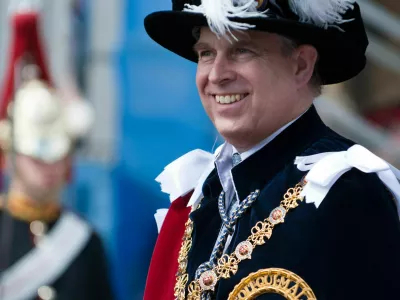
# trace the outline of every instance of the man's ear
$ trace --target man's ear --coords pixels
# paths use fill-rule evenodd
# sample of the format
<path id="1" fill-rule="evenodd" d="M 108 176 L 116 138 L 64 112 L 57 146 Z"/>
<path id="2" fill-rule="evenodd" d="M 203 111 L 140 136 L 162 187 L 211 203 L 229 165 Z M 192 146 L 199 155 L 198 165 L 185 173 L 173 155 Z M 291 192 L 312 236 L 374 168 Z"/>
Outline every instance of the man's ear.
<path id="1" fill-rule="evenodd" d="M 295 77 L 298 87 L 302 87 L 308 84 L 313 74 L 314 70 L 318 57 L 318 53 L 315 47 L 308 45 L 301 45 L 296 48 L 294 54 L 293 52 L 295 63 Z"/>

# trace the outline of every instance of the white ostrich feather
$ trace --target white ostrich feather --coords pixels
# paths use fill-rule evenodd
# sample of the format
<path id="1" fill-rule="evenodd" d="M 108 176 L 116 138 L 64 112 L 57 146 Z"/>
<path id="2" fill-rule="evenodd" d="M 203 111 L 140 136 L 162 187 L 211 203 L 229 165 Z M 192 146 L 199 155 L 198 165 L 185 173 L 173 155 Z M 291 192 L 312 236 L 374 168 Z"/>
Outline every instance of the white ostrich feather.
<path id="1" fill-rule="evenodd" d="M 262 17 L 266 17 L 265 12 L 261 12 L 257 11 L 257 1 L 253 0 L 203 0 L 200 6 L 185 4 L 184 11 L 203 14 L 206 18 L 211 31 L 212 31 L 218 36 L 226 36 L 227 31 L 235 39 L 237 38 L 232 34 L 231 30 L 246 30 L 255 26 L 250 24 L 232 21 L 228 18 L 233 18 L 237 17 L 241 18 Z"/>
<path id="2" fill-rule="evenodd" d="M 289 4 L 291 9 L 295 14 L 299 16 L 299 21 L 315 25 L 326 29 L 327 27 L 332 26 L 338 27 L 337 25 L 347 22 L 351 21 L 353 19 L 345 20 L 343 18 L 343 14 L 349 9 L 353 9 L 355 0 L 289 0 Z"/>
<path id="3" fill-rule="evenodd" d="M 200 6 L 185 4 L 184 11 L 189 12 L 203 14 L 206 18 L 211 31 L 213 31 L 218 37 L 223 36 L 227 37 L 226 33 L 229 33 L 237 41 L 236 37 L 232 34 L 231 30 L 246 30 L 255 27 L 255 25 L 233 21 L 229 18 L 240 18 L 267 17 L 264 11 L 257 11 L 257 1 L 253 0 L 202 0 Z M 299 18 L 300 22 L 311 24 L 324 28 L 335 27 L 341 30 L 339 25 L 346 22 L 352 21 L 354 19 L 343 19 L 343 15 L 350 9 L 354 8 L 355 0 L 288 0 L 290 8 Z"/>

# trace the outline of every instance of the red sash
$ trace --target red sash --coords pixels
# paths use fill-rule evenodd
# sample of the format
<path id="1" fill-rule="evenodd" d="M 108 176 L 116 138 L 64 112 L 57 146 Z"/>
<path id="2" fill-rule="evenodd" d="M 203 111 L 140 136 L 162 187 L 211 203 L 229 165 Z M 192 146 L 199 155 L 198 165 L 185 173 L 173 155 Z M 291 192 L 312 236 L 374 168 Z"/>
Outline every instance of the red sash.
<path id="1" fill-rule="evenodd" d="M 192 192 L 173 201 L 169 209 L 163 224 L 155 246 L 148 274 L 144 296 L 144 300 L 174 300 L 174 287 L 176 280 L 176 274 L 178 269 L 178 265 L 177 261 L 182 242 L 186 222 L 191 208 L 186 206 L 191 196 Z"/>

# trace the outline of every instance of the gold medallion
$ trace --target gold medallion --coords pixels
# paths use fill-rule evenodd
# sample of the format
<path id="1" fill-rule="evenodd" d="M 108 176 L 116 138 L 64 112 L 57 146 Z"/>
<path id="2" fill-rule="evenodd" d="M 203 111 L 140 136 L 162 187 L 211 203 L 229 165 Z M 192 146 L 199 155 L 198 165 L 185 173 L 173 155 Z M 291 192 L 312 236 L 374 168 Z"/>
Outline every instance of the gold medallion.
<path id="1" fill-rule="evenodd" d="M 200 276 L 199 281 L 200 286 L 203 291 L 209 290 L 214 291 L 214 289 L 216 285 L 218 280 L 217 276 L 213 270 L 208 270 L 210 271 L 206 271 Z"/>
<path id="2" fill-rule="evenodd" d="M 235 253 L 236 257 L 241 260 L 247 259 L 251 259 L 251 255 L 253 251 L 253 246 L 250 242 L 246 240 L 238 244 L 236 248 Z"/>
<path id="3" fill-rule="evenodd" d="M 241 283 L 237 284 L 229 296 L 228 300 L 241 300 L 239 299 L 251 300 L 263 294 L 278 294 L 289 300 L 316 300 L 316 296 L 308 284 L 300 277 L 292 272 L 284 269 L 274 268 L 269 268 L 267 269 L 263 269 L 249 275 L 241 280 Z"/>
<path id="4" fill-rule="evenodd" d="M 285 222 L 284 221 L 284 219 L 286 215 L 286 211 L 283 207 L 279 206 L 278 206 L 270 213 L 269 220 L 273 225 L 274 225 Z"/>

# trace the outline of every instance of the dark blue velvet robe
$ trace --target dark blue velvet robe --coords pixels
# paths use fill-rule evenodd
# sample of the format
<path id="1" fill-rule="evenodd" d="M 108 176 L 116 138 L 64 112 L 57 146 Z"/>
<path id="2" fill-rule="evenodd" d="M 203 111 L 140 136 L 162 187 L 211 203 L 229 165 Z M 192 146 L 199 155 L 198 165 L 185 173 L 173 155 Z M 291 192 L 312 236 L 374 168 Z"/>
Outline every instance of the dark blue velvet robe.
<path id="1" fill-rule="evenodd" d="M 255 249 L 250 260 L 242 261 L 236 274 L 229 279 L 221 279 L 217 286 L 215 295 L 216 299 L 225 300 L 241 279 L 258 270 L 272 267 L 285 269 L 295 273 L 305 280 L 314 292 L 318 300 L 361 300 L 400 299 L 400 223 L 393 197 L 374 173 L 369 175 L 353 169 L 341 177 L 332 188 L 318 209 L 312 204 L 303 203 L 288 213 L 284 223 L 275 227 L 270 240 Z M 293 187 L 300 182 L 306 172 L 300 172 L 294 164 L 295 156 L 305 156 L 324 152 L 347 150 L 354 143 L 338 135 L 322 123 L 314 107 L 310 108 L 305 114 L 285 130 L 270 143 L 234 168 L 232 172 L 239 197 L 243 199 L 257 188 L 261 190 L 259 198 L 238 222 L 227 253 L 232 253 L 239 242 L 247 239 L 253 226 L 268 217 L 272 209 L 278 206 L 288 188 Z M 204 199 L 201 207 L 190 215 L 194 223 L 193 245 L 189 254 L 188 270 L 190 283 L 193 279 L 196 269 L 202 263 L 208 260 L 221 226 L 221 222 L 217 207 L 217 199 L 222 189 L 218 176 L 214 169 L 204 184 L 203 189 Z M 264 294 L 256 299 L 283 299 L 283 297 L 275 294 Z"/>

